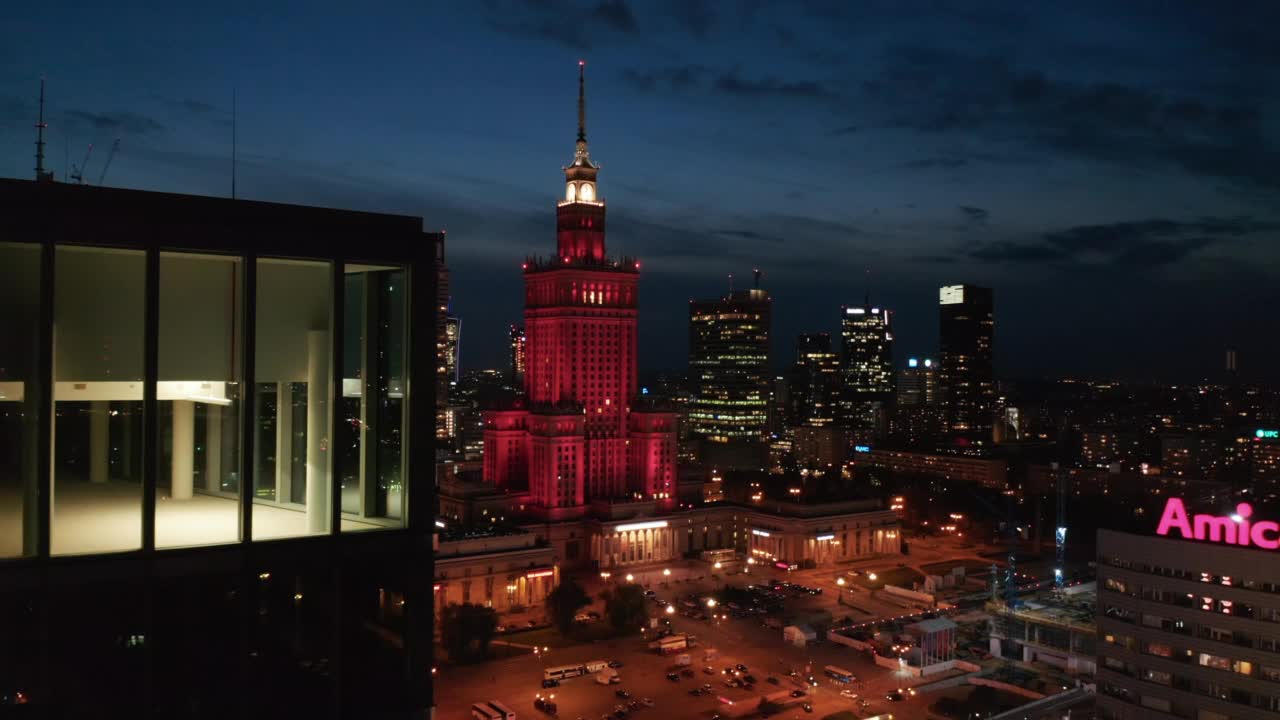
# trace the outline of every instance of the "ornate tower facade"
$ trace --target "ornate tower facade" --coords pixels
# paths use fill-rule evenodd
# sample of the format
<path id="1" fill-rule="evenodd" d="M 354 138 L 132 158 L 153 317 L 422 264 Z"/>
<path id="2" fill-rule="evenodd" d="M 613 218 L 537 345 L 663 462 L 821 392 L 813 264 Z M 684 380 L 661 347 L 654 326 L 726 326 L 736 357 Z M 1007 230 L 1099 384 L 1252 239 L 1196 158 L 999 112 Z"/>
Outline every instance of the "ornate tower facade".
<path id="1" fill-rule="evenodd" d="M 643 421 L 648 451 L 641 455 L 627 450 L 631 411 L 637 399 L 638 289 L 639 263 L 629 258 L 609 258 L 605 244 L 606 205 L 597 188 L 598 167 L 590 158 L 586 137 L 584 65 L 579 64 L 578 132 L 572 164 L 565 168 L 565 192 L 557 207 L 557 254 L 548 258 L 527 258 L 524 264 L 526 361 L 524 387 L 528 405 L 528 477 L 531 500 L 537 507 L 565 511 L 595 499 L 642 498 L 665 499 L 674 488 L 674 453 L 667 453 L 652 435 L 669 431 L 674 444 L 674 422 Z M 486 455 L 492 438 L 496 450 L 502 425 L 510 429 L 514 420 L 494 413 L 486 421 Z M 486 457 L 486 481 L 499 485 L 514 484 L 503 469 L 519 467 L 508 462 L 489 463 Z M 643 457 L 645 463 L 668 458 L 669 467 L 636 467 Z"/>

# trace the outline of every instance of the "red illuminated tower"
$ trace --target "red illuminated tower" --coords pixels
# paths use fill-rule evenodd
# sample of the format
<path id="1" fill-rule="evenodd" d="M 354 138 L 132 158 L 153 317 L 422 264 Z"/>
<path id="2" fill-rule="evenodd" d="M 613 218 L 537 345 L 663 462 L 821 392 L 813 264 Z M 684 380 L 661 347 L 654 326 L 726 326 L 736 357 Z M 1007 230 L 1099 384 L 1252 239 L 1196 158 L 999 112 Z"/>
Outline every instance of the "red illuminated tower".
<path id="1" fill-rule="evenodd" d="M 665 433 L 674 447 L 674 415 L 646 409 L 644 418 L 630 416 L 637 399 L 637 283 L 640 264 L 629 258 L 611 259 L 605 249 L 606 206 L 596 187 L 598 168 L 589 157 L 585 129 L 584 63 L 579 62 L 578 132 L 573 162 L 565 169 L 565 196 L 557 205 L 557 254 L 550 258 L 528 258 L 524 264 L 526 356 L 524 387 L 529 409 L 527 424 L 509 412 L 486 415 L 486 457 L 491 449 L 503 458 L 485 462 L 485 480 L 500 486 L 516 485 L 519 462 L 509 458 L 511 452 L 525 452 L 531 502 L 557 516 L 594 499 L 633 498 L 664 500 L 671 498 L 675 483 L 674 452 L 666 453 Z M 510 440 L 523 424 L 527 446 L 520 450 Z M 640 431 L 642 448 L 628 449 L 628 431 Z"/>

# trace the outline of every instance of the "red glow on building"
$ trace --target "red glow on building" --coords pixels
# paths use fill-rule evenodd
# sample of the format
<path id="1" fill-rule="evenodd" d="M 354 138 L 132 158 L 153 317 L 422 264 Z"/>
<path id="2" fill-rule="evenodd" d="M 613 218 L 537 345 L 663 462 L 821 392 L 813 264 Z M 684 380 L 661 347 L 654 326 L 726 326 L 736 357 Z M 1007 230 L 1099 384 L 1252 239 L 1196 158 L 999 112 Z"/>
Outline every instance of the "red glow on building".
<path id="1" fill-rule="evenodd" d="M 590 160 L 585 133 L 584 82 L 580 74 L 578 134 L 573 163 L 565 168 L 565 198 L 557 204 L 557 252 L 549 262 L 531 258 L 522 265 L 525 282 L 525 347 L 524 389 L 527 407 L 485 413 L 484 481 L 506 488 L 527 476 L 530 495 L 537 507 L 560 510 L 582 507 L 592 499 L 641 495 L 668 502 L 675 491 L 675 414 L 655 411 L 631 412 L 637 398 L 639 263 L 628 257 L 616 262 L 607 256 L 605 242 L 606 204 L 597 191 L 598 167 Z"/>

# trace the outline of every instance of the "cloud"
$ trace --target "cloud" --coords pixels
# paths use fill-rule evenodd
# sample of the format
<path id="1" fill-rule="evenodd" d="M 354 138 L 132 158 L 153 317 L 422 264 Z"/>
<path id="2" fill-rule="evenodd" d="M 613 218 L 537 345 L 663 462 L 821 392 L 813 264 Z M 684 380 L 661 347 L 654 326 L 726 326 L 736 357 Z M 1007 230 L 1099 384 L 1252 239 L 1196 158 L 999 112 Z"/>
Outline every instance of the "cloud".
<path id="1" fill-rule="evenodd" d="M 1226 218 L 1205 217 L 1190 221 L 1159 219 L 1092 225 L 1082 225 L 1044 233 L 1037 241 L 1030 243 L 1002 240 L 978 246 L 966 252 L 969 258 L 982 261 L 1009 263 L 1058 263 L 1129 268 L 1160 267 L 1175 264 L 1208 247 L 1227 244 L 1235 239 L 1250 235 L 1280 232 L 1280 223 L 1255 220 L 1249 217 Z"/>
<path id="2" fill-rule="evenodd" d="M 933 169 L 937 168 L 952 169 L 964 166 L 968 164 L 969 160 L 962 157 L 932 157 L 928 158 L 923 158 L 903 163 L 902 167 L 913 169 Z"/>
<path id="3" fill-rule="evenodd" d="M 1195 87 L 1184 92 L 1157 90 L 1109 80 L 1094 82 L 1055 77 L 1037 68 L 1024 68 L 1002 55 L 973 55 L 937 47 L 901 45 L 885 50 L 875 73 L 861 83 L 858 110 L 879 115 L 878 125 L 924 133 L 962 136 L 971 145 L 974 139 L 1014 142 L 1049 153 L 1145 169 L 1176 167 L 1188 173 L 1280 189 L 1280 148 L 1265 123 L 1264 105 L 1256 92 L 1212 92 Z"/>
<path id="4" fill-rule="evenodd" d="M 716 19 L 714 10 L 708 0 L 674 0 L 664 5 L 668 15 L 698 39 L 705 39 L 715 23 Z"/>
<path id="5" fill-rule="evenodd" d="M 622 79 L 634 87 L 647 92 L 657 91 L 674 93 L 707 92 L 736 97 L 759 99 L 772 98 L 805 99 L 822 99 L 834 97 L 835 93 L 821 84 L 811 81 L 790 81 L 771 76 L 757 77 L 746 77 L 739 68 L 717 70 L 698 64 L 687 64 L 649 69 L 627 69 L 622 72 Z"/>
<path id="6" fill-rule="evenodd" d="M 959 211 L 969 220 L 976 223 L 983 223 L 989 218 L 989 211 L 983 208 L 968 206 L 958 206 Z"/>
<path id="7" fill-rule="evenodd" d="M 69 124 L 78 124 L 87 125 L 93 129 L 133 135 L 150 135 L 162 133 L 168 128 L 164 125 L 150 117 L 127 111 L 117 112 L 105 112 L 97 113 L 88 111 L 71 109 L 65 113 Z"/>
<path id="8" fill-rule="evenodd" d="M 713 231 L 715 234 L 725 236 L 760 242 L 765 242 L 775 244 L 781 244 L 786 242 L 783 237 L 776 235 L 763 233 L 751 230 L 737 229 L 721 229 Z"/>
<path id="9" fill-rule="evenodd" d="M 624 33 L 631 33 L 637 30 L 636 18 L 625 0 L 602 0 L 590 10 L 589 17 L 597 21 L 601 24 L 616 31 Z"/>
<path id="10" fill-rule="evenodd" d="M 637 89 L 649 92 L 657 91 L 676 92 L 684 92 L 700 86 L 709 71 L 706 67 L 695 64 L 688 64 L 647 70 L 627 69 L 622 71 L 622 79 Z"/>
<path id="11" fill-rule="evenodd" d="M 486 22 L 493 28 L 511 35 L 538 38 L 576 49 L 590 49 L 601 33 L 628 35 L 636 33 L 639 27 L 635 14 L 625 0 L 602 0 L 592 3 L 583 3 L 572 0 L 486 0 L 483 6 Z"/>
<path id="12" fill-rule="evenodd" d="M 720 74 L 714 81 L 714 89 L 725 94 L 754 98 L 771 97 L 809 98 L 818 99 L 832 97 L 833 93 L 821 85 L 812 81 L 788 81 L 770 77 L 750 79 L 742 77 L 737 68 Z"/>

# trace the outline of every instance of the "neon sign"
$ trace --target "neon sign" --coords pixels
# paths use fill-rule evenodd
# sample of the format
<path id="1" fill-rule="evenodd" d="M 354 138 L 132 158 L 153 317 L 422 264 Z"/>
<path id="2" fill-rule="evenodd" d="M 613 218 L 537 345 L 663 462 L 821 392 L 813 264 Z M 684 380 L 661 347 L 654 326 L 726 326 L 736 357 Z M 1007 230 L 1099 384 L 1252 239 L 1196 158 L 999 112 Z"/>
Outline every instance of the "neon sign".
<path id="1" fill-rule="evenodd" d="M 1255 437 L 1258 439 L 1280 439 L 1280 430 L 1276 429 L 1266 429 L 1260 428 L 1255 431 Z"/>
<path id="2" fill-rule="evenodd" d="M 869 445 L 855 445 L 854 448 L 855 452 L 860 453 L 868 453 L 872 450 Z"/>
<path id="3" fill-rule="evenodd" d="M 1272 521 L 1250 522 L 1252 507 L 1247 503 L 1237 504 L 1235 513 L 1225 516 L 1203 514 L 1189 515 L 1182 500 L 1178 498 L 1168 498 L 1156 532 L 1162 536 L 1168 536 L 1174 530 L 1184 539 L 1274 550 L 1280 549 L 1280 524 Z"/>
<path id="4" fill-rule="evenodd" d="M 538 571 L 527 573 L 525 577 L 530 579 L 544 577 L 552 576 L 555 572 L 552 570 L 541 570 L 543 571 Z"/>

